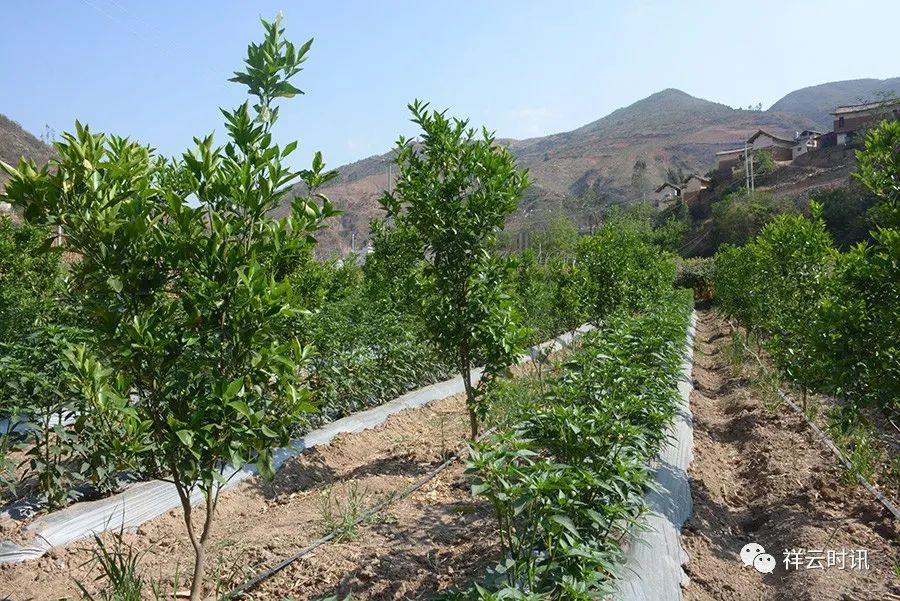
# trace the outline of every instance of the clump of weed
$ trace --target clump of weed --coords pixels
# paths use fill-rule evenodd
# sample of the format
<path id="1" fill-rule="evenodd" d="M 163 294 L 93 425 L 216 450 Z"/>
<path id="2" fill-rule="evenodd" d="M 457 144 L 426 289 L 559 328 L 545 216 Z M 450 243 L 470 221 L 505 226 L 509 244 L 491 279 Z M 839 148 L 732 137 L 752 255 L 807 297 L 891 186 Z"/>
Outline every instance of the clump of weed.
<path id="1" fill-rule="evenodd" d="M 750 382 L 751 391 L 763 401 L 766 408 L 770 411 L 775 411 L 781 406 L 783 399 L 780 390 L 781 382 L 777 372 L 765 366 L 761 366 L 753 372 Z"/>
<path id="2" fill-rule="evenodd" d="M 252 575 L 252 570 L 245 568 L 242 571 L 241 564 L 243 558 L 240 555 L 232 561 L 227 563 L 221 560 L 217 561 L 213 572 L 214 592 L 213 599 L 221 599 L 238 585 L 241 577 Z M 251 574 L 247 574 L 248 570 Z"/>
<path id="3" fill-rule="evenodd" d="M 398 491 L 390 491 L 389 492 L 381 494 L 375 496 L 370 505 L 372 507 L 383 505 L 382 509 L 367 516 L 362 522 L 367 525 L 382 524 L 396 524 L 399 520 L 397 516 L 389 510 L 390 503 L 397 498 Z"/>
<path id="4" fill-rule="evenodd" d="M 455 449 L 451 442 L 451 438 L 449 430 L 453 420 L 458 416 L 457 412 L 451 412 L 432 409 L 425 407 L 434 413 L 434 419 L 438 426 L 440 439 L 440 452 L 439 456 L 442 462 L 455 455 Z"/>
<path id="5" fill-rule="evenodd" d="M 731 369 L 731 373 L 732 377 L 736 377 L 740 375 L 746 356 L 746 346 L 743 337 L 738 329 L 732 330 L 730 342 L 724 348 L 726 357 Z"/>
<path id="6" fill-rule="evenodd" d="M 486 402 L 489 407 L 485 423 L 489 427 L 500 429 L 508 428 L 521 421 L 526 416 L 530 414 L 529 408 L 534 407 L 543 397 L 542 389 L 546 386 L 539 375 L 533 373 L 514 379 L 497 379 L 486 392 Z"/>
<path id="7" fill-rule="evenodd" d="M 346 500 L 342 502 L 334 493 L 333 487 L 329 487 L 324 490 L 320 498 L 320 506 L 321 528 L 324 534 L 335 532 L 335 542 L 348 542 L 356 539 L 358 535 L 358 526 L 357 521 L 363 509 L 364 494 L 360 491 L 357 481 L 351 481 L 349 485 Z"/>
<path id="8" fill-rule="evenodd" d="M 827 431 L 840 451 L 851 467 L 844 469 L 841 478 L 844 483 L 848 485 L 855 484 L 858 475 L 867 480 L 871 481 L 875 475 L 884 453 L 884 449 L 870 425 L 859 419 L 857 414 L 853 414 L 841 408 L 836 408 L 827 414 Z"/>
<path id="9" fill-rule="evenodd" d="M 95 545 L 92 551 L 92 556 L 88 563 L 92 563 L 99 567 L 100 573 L 95 581 L 105 581 L 105 586 L 99 593 L 99 598 L 92 595 L 82 582 L 75 581 L 81 591 L 84 599 L 88 601 L 141 601 L 143 588 L 147 584 L 142 575 L 139 566 L 143 553 L 135 550 L 132 544 L 125 544 L 122 529 L 112 535 L 112 541 L 108 543 L 97 533 L 93 537 Z"/>

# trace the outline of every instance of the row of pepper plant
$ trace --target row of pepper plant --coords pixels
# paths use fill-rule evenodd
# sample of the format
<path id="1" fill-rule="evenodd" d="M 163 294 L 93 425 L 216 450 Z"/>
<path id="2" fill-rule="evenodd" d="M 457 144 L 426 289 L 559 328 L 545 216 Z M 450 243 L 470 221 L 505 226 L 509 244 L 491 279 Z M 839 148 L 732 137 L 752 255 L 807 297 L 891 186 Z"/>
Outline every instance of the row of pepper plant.
<path id="1" fill-rule="evenodd" d="M 607 225 L 596 234 L 579 240 L 575 265 L 580 285 L 582 311 L 598 328 L 583 337 L 580 345 L 542 394 L 516 402 L 514 426 L 473 445 L 467 468 L 474 494 L 487 500 L 495 511 L 501 559 L 486 577 L 469 589 L 449 594 L 454 599 L 592 599 L 612 591 L 621 569 L 622 543 L 645 509 L 645 493 L 652 474 L 651 464 L 667 440 L 666 433 L 679 403 L 677 390 L 692 299 L 690 290 L 674 290 L 675 258 L 649 243 L 640 223 L 624 221 Z"/>

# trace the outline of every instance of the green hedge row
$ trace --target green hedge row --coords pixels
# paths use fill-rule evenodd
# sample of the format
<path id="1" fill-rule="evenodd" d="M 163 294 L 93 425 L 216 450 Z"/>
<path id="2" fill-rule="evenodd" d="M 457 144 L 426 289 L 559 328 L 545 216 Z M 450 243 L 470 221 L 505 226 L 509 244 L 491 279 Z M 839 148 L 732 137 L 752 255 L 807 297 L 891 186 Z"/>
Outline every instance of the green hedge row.
<path id="1" fill-rule="evenodd" d="M 850 414 L 862 407 L 880 407 L 888 416 L 900 410 L 900 229 L 882 229 L 873 233 L 874 244 L 860 244 L 844 254 L 836 250 L 821 218 L 808 219 L 797 216 L 781 216 L 765 227 L 758 237 L 743 247 L 724 246 L 715 257 L 715 302 L 720 311 L 744 325 L 750 334 L 756 334 L 782 375 L 799 388 L 804 399 L 808 391 L 827 393 L 847 400 Z"/>

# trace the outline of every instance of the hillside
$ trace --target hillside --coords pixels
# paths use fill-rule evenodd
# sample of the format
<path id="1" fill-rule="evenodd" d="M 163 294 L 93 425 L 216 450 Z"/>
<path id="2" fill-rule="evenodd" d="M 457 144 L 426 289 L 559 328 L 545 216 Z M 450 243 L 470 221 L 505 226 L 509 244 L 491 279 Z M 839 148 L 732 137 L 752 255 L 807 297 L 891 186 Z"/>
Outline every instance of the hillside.
<path id="1" fill-rule="evenodd" d="M 865 79 L 829 83 L 790 92 L 766 111 L 748 111 L 697 98 L 674 88 L 663 90 L 571 131 L 522 140 L 504 140 L 522 167 L 529 168 L 532 185 L 508 225 L 511 231 L 538 226 L 562 211 L 586 226 L 589 203 L 631 202 L 663 181 L 668 167 L 703 173 L 715 166 L 715 152 L 735 146 L 760 128 L 786 136 L 805 128 L 831 129 L 828 112 L 838 105 L 850 103 L 892 90 L 900 95 L 900 78 L 883 80 Z M 377 199 L 387 187 L 392 151 L 339 167 L 340 176 L 322 189 L 344 213 L 319 236 L 323 255 L 348 252 L 354 242 L 358 249 L 368 241 L 369 221 L 382 215 Z M 0 158 L 14 164 L 22 154 L 44 163 L 53 151 L 8 118 L 0 116 Z M 631 180 L 635 161 L 646 161 L 646 190 L 634 190 Z"/>
<path id="2" fill-rule="evenodd" d="M 53 154 L 53 149 L 25 130 L 17 123 L 0 113 L 0 160 L 6 163 L 16 165 L 22 156 L 29 157 L 41 165 L 47 162 Z M 0 185 L 8 178 L 0 171 Z"/>
<path id="3" fill-rule="evenodd" d="M 545 222 L 554 212 L 563 211 L 572 215 L 584 225 L 583 199 L 593 198 L 605 202 L 629 202 L 641 196 L 630 186 L 633 167 L 638 158 L 647 162 L 647 186 L 652 188 L 663 181 L 667 167 L 680 167 L 687 171 L 705 172 L 715 166 L 715 152 L 729 148 L 761 128 L 785 135 L 814 126 L 813 122 L 803 117 L 774 111 L 745 111 L 697 98 L 676 89 L 666 89 L 572 131 L 523 140 L 505 140 L 521 166 L 529 169 L 532 185 L 509 224 L 513 231 Z M 354 232 L 358 246 L 368 238 L 368 221 L 381 215 L 377 200 L 388 182 L 388 154 L 371 157 L 340 168 L 341 176 L 322 190 L 345 212 L 334 226 L 322 235 L 321 244 L 324 252 L 348 251 Z"/>
<path id="4" fill-rule="evenodd" d="M 876 100 L 883 94 L 900 96 L 900 77 L 887 79 L 860 79 L 832 82 L 804 88 L 791 92 L 773 104 L 768 111 L 792 113 L 808 119 L 816 124 L 821 131 L 830 131 L 833 121 L 830 112 L 837 106 Z"/>

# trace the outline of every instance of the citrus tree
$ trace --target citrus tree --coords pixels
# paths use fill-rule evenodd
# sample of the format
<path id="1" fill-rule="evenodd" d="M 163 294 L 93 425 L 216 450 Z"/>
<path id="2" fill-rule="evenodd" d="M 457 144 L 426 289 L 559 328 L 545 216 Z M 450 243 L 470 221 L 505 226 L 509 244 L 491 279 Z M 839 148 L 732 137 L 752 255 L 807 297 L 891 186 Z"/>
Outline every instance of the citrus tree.
<path id="1" fill-rule="evenodd" d="M 263 477 L 273 475 L 272 449 L 287 443 L 300 413 L 313 410 L 301 372 L 309 353 L 288 333 L 287 322 L 303 311 L 286 277 L 288 266 L 334 209 L 324 196 L 291 198 L 294 185 L 302 181 L 311 194 L 334 174 L 325 171 L 321 155 L 316 154 L 311 168 L 296 173 L 283 162 L 297 146 L 296 141 L 281 147 L 273 142 L 272 129 L 278 118 L 277 100 L 302 93 L 289 81 L 300 71 L 312 41 L 298 47 L 284 39 L 280 18 L 264 23 L 264 42 L 249 45 L 245 68 L 230 80 L 244 85 L 256 100 L 222 112 L 229 139 L 222 147 L 215 144 L 212 135 L 195 139 L 196 146 L 177 160 L 166 159 L 132 140 L 94 133 L 80 123 L 56 145 L 58 158 L 42 170 L 27 162 L 3 168 L 11 175 L 4 198 L 22 208 L 28 220 L 53 226 L 61 231 L 63 249 L 73 257 L 69 293 L 89 324 L 91 339 L 68 353 L 78 375 L 86 395 L 128 400 L 119 417 L 138 421 L 146 431 L 144 458 L 151 470 L 172 481 L 181 500 L 186 528 L 195 553 L 191 599 L 201 599 L 206 549 L 221 488 L 232 469 L 254 461 Z M 288 217 L 274 218 L 271 211 L 290 200 L 291 211 Z M 202 492 L 202 515 L 195 518 L 193 504 Z"/>
<path id="2" fill-rule="evenodd" d="M 430 337 L 442 350 L 454 356 L 464 382 L 472 438 L 477 435 L 480 415 L 484 413 L 483 391 L 493 377 L 512 360 L 521 344 L 522 333 L 516 322 L 511 301 L 502 284 L 506 265 L 491 252 L 508 216 L 514 211 L 528 183 L 526 174 L 518 169 L 509 150 L 495 144 L 493 136 L 485 129 L 480 136 L 463 120 L 447 118 L 444 112 L 429 110 L 427 104 L 416 101 L 409 106 L 413 120 L 423 131 L 418 144 L 401 137 L 397 146 L 398 179 L 394 191 L 384 195 L 381 201 L 390 219 L 401 216 L 418 237 L 420 256 L 424 262 L 418 287 L 421 292 L 421 307 Z M 477 384 L 473 382 L 472 371 L 477 362 L 485 366 L 484 375 Z"/>
<path id="3" fill-rule="evenodd" d="M 584 283 L 584 298 L 591 319 L 599 323 L 616 310 L 621 309 L 632 311 L 641 309 L 661 291 L 671 288 L 675 275 L 675 265 L 674 256 L 660 249 L 649 241 L 651 228 L 644 222 L 627 218 L 616 218 L 595 234 L 581 238 L 578 243 L 576 265 L 583 275 Z"/>
<path id="4" fill-rule="evenodd" d="M 823 364 L 822 348 L 829 329 L 823 319 L 822 307 L 831 292 L 831 278 L 834 252 L 831 239 L 821 218 L 821 206 L 813 203 L 813 220 L 800 216 L 782 215 L 766 226 L 752 245 L 757 246 L 761 257 L 760 270 L 757 281 L 765 283 L 756 291 L 767 311 L 766 319 L 763 325 L 769 332 L 768 348 L 776 364 L 800 389 L 805 410 L 807 392 L 821 386 L 828 375 Z"/>
<path id="5" fill-rule="evenodd" d="M 896 420 L 900 415 L 900 293 L 900 121 L 886 121 L 868 131 L 863 148 L 857 152 L 858 170 L 854 175 L 878 202 L 871 210 L 876 226 L 870 233 L 872 244 L 860 244 L 850 250 L 844 258 L 838 271 L 840 293 L 835 299 L 830 322 L 837 347 L 832 354 L 839 369 L 834 371 L 839 378 L 836 384 L 837 392 L 845 396 L 855 405 L 877 405 L 889 416 Z"/>

